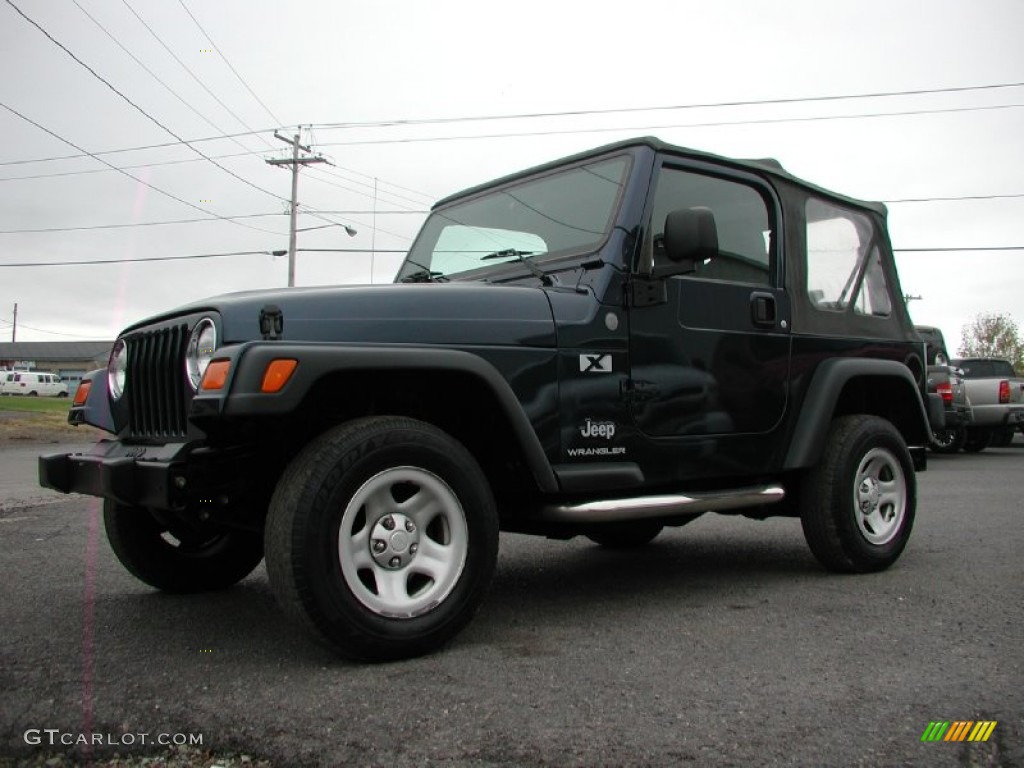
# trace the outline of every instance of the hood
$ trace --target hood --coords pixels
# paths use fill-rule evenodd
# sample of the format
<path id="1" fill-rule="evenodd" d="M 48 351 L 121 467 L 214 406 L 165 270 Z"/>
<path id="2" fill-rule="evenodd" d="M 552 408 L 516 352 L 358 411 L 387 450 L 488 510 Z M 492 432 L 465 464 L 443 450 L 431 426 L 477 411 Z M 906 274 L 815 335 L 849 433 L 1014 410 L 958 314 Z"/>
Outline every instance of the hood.
<path id="1" fill-rule="evenodd" d="M 451 345 L 519 345 L 555 347 L 555 336 L 551 308 L 544 290 L 535 287 L 490 285 L 479 283 L 420 283 L 299 288 L 241 292 L 202 300 L 132 327 L 185 314 L 214 312 L 220 315 L 222 343 L 231 344 L 260 338 L 260 311 L 271 305 L 283 311 L 283 341 L 395 343 Z"/>

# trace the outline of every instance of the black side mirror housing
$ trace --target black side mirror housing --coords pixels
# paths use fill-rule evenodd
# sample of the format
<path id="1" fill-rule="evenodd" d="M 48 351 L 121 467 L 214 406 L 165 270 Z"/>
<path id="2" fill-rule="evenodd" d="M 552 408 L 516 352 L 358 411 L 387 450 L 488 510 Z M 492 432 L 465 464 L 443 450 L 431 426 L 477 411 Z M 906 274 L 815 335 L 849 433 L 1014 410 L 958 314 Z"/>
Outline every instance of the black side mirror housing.
<path id="1" fill-rule="evenodd" d="M 717 228 L 713 212 L 707 207 L 692 207 L 694 208 L 672 210 L 666 217 L 662 244 L 669 263 L 655 270 L 658 276 L 692 273 L 698 265 L 718 254 L 718 243 Z"/>

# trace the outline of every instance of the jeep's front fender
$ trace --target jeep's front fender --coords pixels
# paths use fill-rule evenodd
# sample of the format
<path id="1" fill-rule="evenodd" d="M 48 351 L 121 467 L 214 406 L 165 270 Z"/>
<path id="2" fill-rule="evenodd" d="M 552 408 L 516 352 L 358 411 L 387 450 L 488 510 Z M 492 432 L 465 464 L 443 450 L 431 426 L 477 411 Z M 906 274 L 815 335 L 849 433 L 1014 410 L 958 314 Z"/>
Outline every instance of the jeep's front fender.
<path id="1" fill-rule="evenodd" d="M 857 385 L 876 396 L 860 411 L 890 418 L 909 445 L 928 445 L 930 437 L 929 417 L 918 386 L 909 368 L 902 363 L 890 360 L 854 358 L 839 358 L 825 361 L 816 369 L 804 398 L 785 460 L 784 470 L 807 468 L 816 464 L 823 451 L 830 423 L 837 414 L 840 399 L 849 386 Z"/>
<path id="2" fill-rule="evenodd" d="M 494 396 L 512 428 L 514 436 L 542 492 L 555 492 L 558 488 L 557 481 L 534 429 L 508 382 L 495 367 L 479 356 L 462 350 L 401 346 L 390 347 L 276 342 L 254 342 L 218 349 L 214 360 L 227 360 L 230 364 L 227 380 L 219 391 L 200 390 L 191 403 L 190 419 L 197 423 L 219 418 L 236 419 L 285 416 L 296 412 L 312 389 L 325 375 L 348 371 L 447 371 L 467 374 L 482 382 Z M 262 391 L 263 378 L 268 365 L 278 359 L 294 359 L 299 363 L 291 377 L 280 391 L 272 393 Z"/>

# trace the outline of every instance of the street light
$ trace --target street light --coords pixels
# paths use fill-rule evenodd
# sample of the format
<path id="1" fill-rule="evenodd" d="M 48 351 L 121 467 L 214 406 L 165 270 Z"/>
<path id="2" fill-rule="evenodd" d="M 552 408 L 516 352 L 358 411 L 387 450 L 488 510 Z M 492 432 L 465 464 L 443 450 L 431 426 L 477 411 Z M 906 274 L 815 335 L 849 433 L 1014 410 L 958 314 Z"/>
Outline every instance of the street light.
<path id="1" fill-rule="evenodd" d="M 337 226 L 342 226 L 349 237 L 354 237 L 358 234 L 357 230 L 350 226 L 339 222 L 332 222 L 332 223 L 311 227 L 296 229 L 292 234 L 292 246 L 294 249 L 294 237 L 295 233 Z M 289 287 L 294 287 L 295 255 L 298 250 L 305 250 L 307 249 L 297 249 L 286 251 L 271 251 L 272 255 L 276 257 L 279 256 L 289 255 Z"/>
<path id="2" fill-rule="evenodd" d="M 342 226 L 350 237 L 354 237 L 359 233 L 351 226 L 338 222 L 332 222 L 332 223 L 311 227 L 297 229 L 296 232 L 301 232 L 314 230 L 336 226 Z"/>

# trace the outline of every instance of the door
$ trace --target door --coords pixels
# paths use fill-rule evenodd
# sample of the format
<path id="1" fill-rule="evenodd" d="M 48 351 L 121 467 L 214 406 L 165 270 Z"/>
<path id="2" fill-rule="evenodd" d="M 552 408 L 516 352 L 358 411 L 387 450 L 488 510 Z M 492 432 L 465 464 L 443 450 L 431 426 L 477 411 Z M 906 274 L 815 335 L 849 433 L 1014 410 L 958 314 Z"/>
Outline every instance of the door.
<path id="1" fill-rule="evenodd" d="M 667 277 L 665 294 L 653 301 L 635 302 L 630 315 L 631 408 L 638 429 L 653 437 L 764 434 L 779 424 L 785 411 L 788 391 L 790 306 L 782 284 L 779 240 L 780 209 L 773 190 L 755 176 L 701 167 L 685 167 L 664 161 L 656 178 L 644 253 L 655 273 L 670 267 L 662 241 L 667 213 L 681 209 L 709 209 L 713 215 L 718 245 L 712 256 L 696 263 L 691 273 Z"/>

